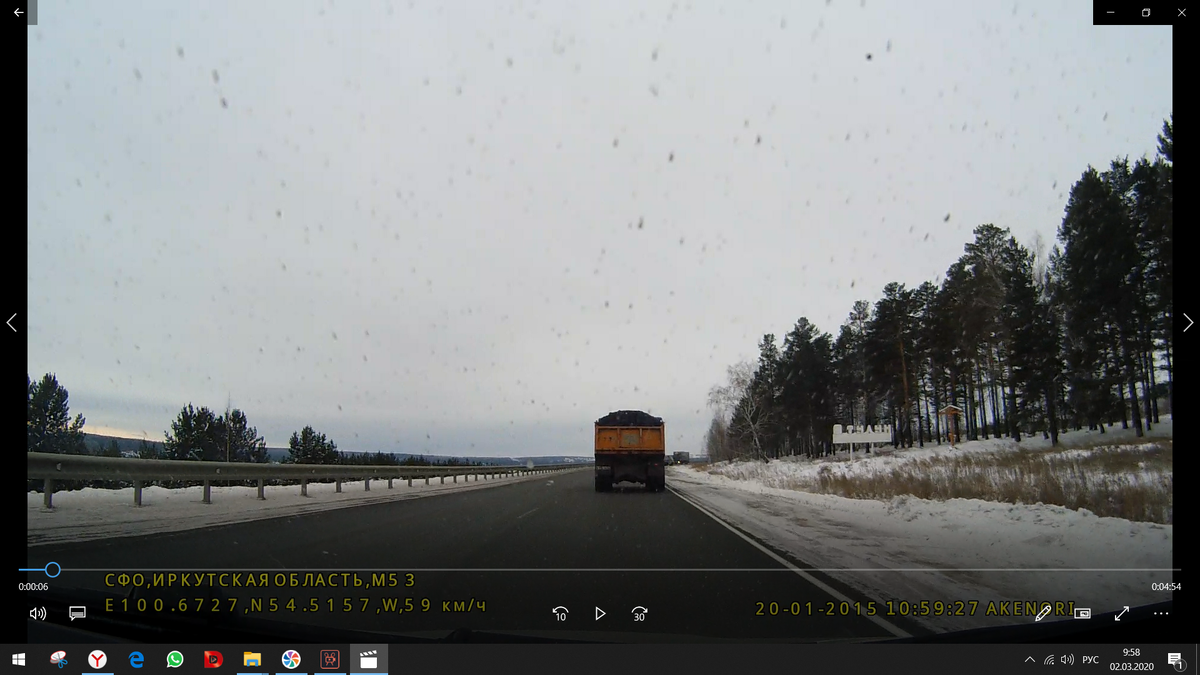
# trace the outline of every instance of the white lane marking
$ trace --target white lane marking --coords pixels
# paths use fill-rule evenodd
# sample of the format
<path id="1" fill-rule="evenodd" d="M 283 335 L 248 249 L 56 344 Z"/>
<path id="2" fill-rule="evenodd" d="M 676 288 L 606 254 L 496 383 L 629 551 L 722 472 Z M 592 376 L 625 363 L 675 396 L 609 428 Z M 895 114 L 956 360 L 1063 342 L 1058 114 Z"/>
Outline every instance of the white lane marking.
<path id="1" fill-rule="evenodd" d="M 714 520 L 776 561 L 841 602 L 846 602 L 853 605 L 855 601 L 791 563 L 727 523 L 708 509 L 702 506 L 695 500 L 668 486 L 669 490 L 684 501 Z M 901 638 L 912 637 L 907 632 L 878 616 L 865 616 L 870 620 L 895 636 Z"/>
<path id="2" fill-rule="evenodd" d="M 538 510 L 541 507 L 536 507 L 519 516 L 518 515 L 518 519 L 524 518 L 526 516 Z"/>

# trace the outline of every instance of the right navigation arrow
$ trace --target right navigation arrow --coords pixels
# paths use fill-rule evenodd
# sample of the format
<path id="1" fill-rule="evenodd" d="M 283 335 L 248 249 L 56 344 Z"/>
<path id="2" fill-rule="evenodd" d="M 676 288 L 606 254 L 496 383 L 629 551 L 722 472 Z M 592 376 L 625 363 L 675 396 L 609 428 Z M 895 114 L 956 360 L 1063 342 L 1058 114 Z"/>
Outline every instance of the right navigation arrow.
<path id="1" fill-rule="evenodd" d="M 1186 332 L 1191 326 L 1193 322 L 1184 312 L 1183 316 L 1189 321 L 1189 325 L 1184 328 L 1183 332 Z"/>
<path id="2" fill-rule="evenodd" d="M 603 610 L 598 607 L 595 607 L 595 620 L 598 620 L 606 614 Z"/>

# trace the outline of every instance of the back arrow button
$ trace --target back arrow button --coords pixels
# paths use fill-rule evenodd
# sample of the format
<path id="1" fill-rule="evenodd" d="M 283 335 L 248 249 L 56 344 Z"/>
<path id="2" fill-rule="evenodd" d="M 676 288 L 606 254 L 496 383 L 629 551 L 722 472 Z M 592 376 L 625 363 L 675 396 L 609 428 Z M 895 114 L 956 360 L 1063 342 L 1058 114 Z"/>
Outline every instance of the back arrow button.
<path id="1" fill-rule="evenodd" d="M 603 610 L 598 607 L 595 607 L 595 620 L 599 620 L 601 618 L 606 614 Z"/>

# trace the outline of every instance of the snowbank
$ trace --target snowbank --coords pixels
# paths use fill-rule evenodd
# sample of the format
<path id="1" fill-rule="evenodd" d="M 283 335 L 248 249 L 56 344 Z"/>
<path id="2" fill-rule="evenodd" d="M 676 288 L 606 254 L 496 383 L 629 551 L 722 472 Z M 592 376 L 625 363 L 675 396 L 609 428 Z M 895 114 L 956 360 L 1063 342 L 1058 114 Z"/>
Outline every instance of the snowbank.
<path id="1" fill-rule="evenodd" d="M 899 468 L 923 462 L 947 453 L 975 453 L 981 459 L 1019 451 L 1015 442 L 994 440 L 961 444 L 955 451 L 944 446 L 811 461 L 749 462 L 702 467 L 669 467 L 668 484 L 751 535 L 879 601 L 993 601 L 1068 601 L 1097 613 L 1170 599 L 1167 593 L 1152 590 L 1151 582 L 1172 581 L 1173 526 L 1094 515 L 1089 511 L 1042 504 L 1016 504 L 976 499 L 930 500 L 901 495 L 888 499 L 855 499 L 794 489 L 795 485 L 818 481 L 823 473 L 886 476 Z M 976 617 L 914 617 L 931 629 L 951 631 L 1030 620 L 1024 617 Z M 1060 452 L 1039 438 L 1020 444 L 1024 451 Z M 1063 443 L 1084 447 L 1090 439 L 1085 431 L 1061 436 Z M 1171 438 L 1170 421 L 1155 427 L 1150 438 Z M 1119 442 L 1131 433 L 1119 429 L 1096 437 Z M 1066 451 L 1073 454 L 1111 451 L 1098 447 Z"/>

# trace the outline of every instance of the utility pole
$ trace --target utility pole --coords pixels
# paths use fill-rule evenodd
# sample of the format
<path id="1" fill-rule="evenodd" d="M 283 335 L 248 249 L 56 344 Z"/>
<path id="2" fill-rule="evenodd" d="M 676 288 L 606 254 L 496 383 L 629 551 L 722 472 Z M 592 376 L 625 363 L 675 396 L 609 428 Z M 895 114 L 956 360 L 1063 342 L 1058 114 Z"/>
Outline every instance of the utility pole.
<path id="1" fill-rule="evenodd" d="M 911 447 L 910 417 L 909 390 L 908 386 L 905 360 L 905 354 L 903 340 L 902 327 L 898 327 L 898 343 L 901 362 L 901 372 L 902 376 L 904 416 L 900 426 L 902 438 L 908 441 L 902 440 L 903 447 Z"/>
<path id="2" fill-rule="evenodd" d="M 225 414 L 225 424 L 227 432 L 226 456 L 225 460 L 228 464 L 230 460 L 230 437 L 231 433 L 230 422 L 231 396 L 227 393 L 227 406 Z"/>

